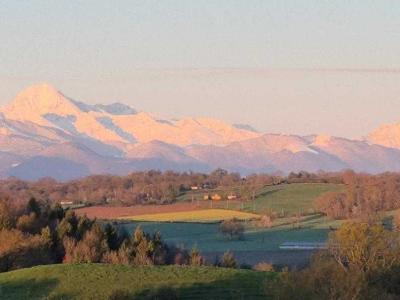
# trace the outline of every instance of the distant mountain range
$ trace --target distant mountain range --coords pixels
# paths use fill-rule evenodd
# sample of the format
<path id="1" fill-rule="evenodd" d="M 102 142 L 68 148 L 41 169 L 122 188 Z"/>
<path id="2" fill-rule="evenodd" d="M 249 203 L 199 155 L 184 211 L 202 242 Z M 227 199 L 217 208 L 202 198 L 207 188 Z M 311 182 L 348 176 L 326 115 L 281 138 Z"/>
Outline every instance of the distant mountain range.
<path id="1" fill-rule="evenodd" d="M 32 180 L 47 176 L 62 180 L 67 180 L 93 174 L 126 174 L 132 171 L 153 169 L 185 171 L 189 170 L 207 172 L 219 167 L 244 174 L 260 172 L 320 171 L 337 171 L 345 169 L 374 173 L 389 171 L 400 171 L 400 124 L 384 125 L 368 135 L 365 140 L 353 140 L 322 135 L 301 136 L 293 135 L 264 134 L 245 124 L 228 124 L 220 120 L 208 118 L 187 118 L 179 120 L 160 119 L 148 113 L 138 111 L 124 104 L 118 103 L 107 105 L 92 105 L 71 99 L 46 83 L 27 88 L 18 94 L 14 100 L 0 109 L 0 177 L 15 176 L 23 179 Z"/>

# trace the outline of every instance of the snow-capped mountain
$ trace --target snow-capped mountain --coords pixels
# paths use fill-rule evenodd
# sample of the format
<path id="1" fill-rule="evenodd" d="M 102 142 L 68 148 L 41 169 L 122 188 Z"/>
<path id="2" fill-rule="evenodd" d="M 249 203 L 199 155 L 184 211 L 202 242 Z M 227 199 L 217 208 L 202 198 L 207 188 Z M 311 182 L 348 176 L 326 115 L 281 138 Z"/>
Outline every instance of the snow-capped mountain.
<path id="1" fill-rule="evenodd" d="M 205 118 L 187 118 L 180 120 L 172 120 L 160 119 L 149 113 L 138 111 L 122 103 L 114 103 L 109 105 L 97 104 L 89 104 L 71 99 L 48 84 L 31 86 L 19 93 L 14 100 L 0 109 L 0 176 L 15 176 L 27 179 L 35 179 L 45 176 L 52 176 L 63 180 L 100 173 L 124 174 L 134 170 L 161 169 L 207 171 L 220 167 L 244 173 L 265 172 L 316 171 L 320 170 L 335 171 L 349 168 L 367 172 L 400 171 L 400 145 L 400 125 L 385 126 L 370 134 L 367 141 L 358 141 L 326 136 L 306 136 L 267 134 L 260 133 L 248 125 L 239 124 L 231 125 L 217 119 Z"/>
<path id="2" fill-rule="evenodd" d="M 389 147 L 400 149 L 400 121 L 399 123 L 393 124 L 389 124 L 383 125 L 378 128 L 372 132 L 368 135 L 367 140 L 373 143 L 379 144 L 384 146 Z"/>

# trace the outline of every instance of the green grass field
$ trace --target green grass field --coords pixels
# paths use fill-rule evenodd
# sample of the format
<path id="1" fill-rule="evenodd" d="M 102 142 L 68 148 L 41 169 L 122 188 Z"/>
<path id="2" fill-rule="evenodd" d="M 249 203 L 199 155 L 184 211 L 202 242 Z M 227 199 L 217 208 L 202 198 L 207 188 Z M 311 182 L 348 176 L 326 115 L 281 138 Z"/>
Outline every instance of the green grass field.
<path id="1" fill-rule="evenodd" d="M 277 226 L 270 229 L 264 228 L 255 228 L 251 226 L 246 226 L 244 240 L 230 240 L 219 232 L 219 224 L 184 223 L 164 222 L 133 222 L 123 225 L 128 232 L 132 232 L 138 225 L 146 232 L 152 233 L 156 231 L 160 231 L 163 238 L 167 243 L 184 247 L 189 249 L 195 246 L 202 251 L 219 252 L 223 252 L 227 250 L 238 251 L 276 251 L 283 242 L 292 241 L 323 242 L 327 239 L 330 227 L 339 227 L 340 221 L 332 221 L 325 217 L 318 215 L 306 216 L 299 224 L 299 229 L 294 228 L 294 225 L 289 223 L 289 218 L 277 219 Z"/>
<path id="2" fill-rule="evenodd" d="M 257 192 L 255 204 L 250 201 L 244 203 L 244 209 L 247 211 L 261 214 L 273 211 L 281 214 L 282 212 L 287 215 L 291 215 L 299 212 L 302 213 L 309 213 L 313 211 L 313 202 L 317 197 L 326 192 L 334 192 L 344 190 L 344 185 L 334 184 L 329 184 L 295 183 L 290 184 L 284 184 L 272 186 L 267 186 Z M 201 191 L 191 191 L 183 194 L 178 197 L 178 201 L 191 201 L 192 198 L 202 200 L 207 191 L 203 190 Z M 240 203 L 229 202 L 226 208 L 226 201 L 222 200 L 214 205 L 219 205 L 225 208 L 234 209 L 238 209 L 242 207 Z M 211 194 L 217 193 L 222 194 L 227 194 L 231 191 L 229 190 L 214 189 L 207 192 Z"/>
<path id="3" fill-rule="evenodd" d="M 334 192 L 343 190 L 345 186 L 336 184 L 306 184 L 301 183 L 297 184 L 287 184 L 272 186 L 268 186 L 261 190 L 256 197 L 255 203 L 246 202 L 245 207 L 246 211 L 253 211 L 260 213 L 271 211 L 291 215 L 299 212 L 302 213 L 309 213 L 313 212 L 313 202 L 317 197 L 326 192 Z"/>
<path id="4" fill-rule="evenodd" d="M 147 299 L 146 294 L 151 290 L 164 287 L 172 288 L 179 299 L 266 299 L 264 292 L 265 282 L 273 277 L 275 273 L 256 272 L 249 270 L 244 270 L 204 267 L 165 266 L 159 267 L 135 267 L 115 265 L 92 264 L 66 265 L 55 265 L 41 266 L 4 273 L 0 274 L 0 299 L 14 300 L 31 299 L 88 299 L 107 300 L 114 290 L 123 290 L 129 293 L 135 299 Z"/>

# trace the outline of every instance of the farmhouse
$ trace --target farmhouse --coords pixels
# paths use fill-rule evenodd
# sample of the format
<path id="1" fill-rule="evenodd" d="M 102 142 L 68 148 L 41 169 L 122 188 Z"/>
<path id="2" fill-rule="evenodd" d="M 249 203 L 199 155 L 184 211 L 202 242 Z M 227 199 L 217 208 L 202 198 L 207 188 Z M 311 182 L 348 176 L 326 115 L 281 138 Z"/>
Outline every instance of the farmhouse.
<path id="1" fill-rule="evenodd" d="M 72 205 L 73 207 L 73 202 L 71 201 L 61 201 L 60 204 L 63 209 L 70 208 Z"/>
<path id="2" fill-rule="evenodd" d="M 218 194 L 217 193 L 211 196 L 211 200 L 216 201 L 218 201 L 222 199 L 222 197 Z"/>
<path id="3" fill-rule="evenodd" d="M 75 209 L 85 207 L 86 205 L 82 203 L 75 203 L 72 201 L 61 201 L 60 204 L 63 209 Z"/>
<path id="4" fill-rule="evenodd" d="M 237 195 L 235 194 L 229 194 L 227 197 L 228 200 L 232 200 L 237 199 Z"/>

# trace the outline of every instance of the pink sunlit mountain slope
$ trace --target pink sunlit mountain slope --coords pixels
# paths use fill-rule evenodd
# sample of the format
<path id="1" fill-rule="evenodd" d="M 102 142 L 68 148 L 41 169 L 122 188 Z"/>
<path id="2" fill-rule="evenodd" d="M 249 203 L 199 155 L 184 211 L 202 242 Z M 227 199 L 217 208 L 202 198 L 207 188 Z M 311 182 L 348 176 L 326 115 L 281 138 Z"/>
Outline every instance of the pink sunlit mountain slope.
<path id="1" fill-rule="evenodd" d="M 336 171 L 349 168 L 373 173 L 387 171 L 400 171 L 400 144 L 400 125 L 385 126 L 370 134 L 367 142 L 320 135 L 316 136 L 307 136 L 268 134 L 261 134 L 248 125 L 232 125 L 216 119 L 206 118 L 185 118 L 181 120 L 160 119 L 147 112 L 139 112 L 123 103 L 115 103 L 107 105 L 86 103 L 74 100 L 64 95 L 55 88 L 47 84 L 40 84 L 28 88 L 19 93 L 15 99 L 0 109 L 0 176 L 15 176 L 27 179 L 35 179 L 46 176 L 51 176 L 64 180 L 100 173 L 124 174 L 137 170 L 157 169 L 161 170 L 198 171 L 209 171 L 219 167 L 243 173 L 264 172 L 317 171 Z M 63 168 L 66 172 L 60 172 Z"/>
<path id="2" fill-rule="evenodd" d="M 371 143 L 374 143 L 379 144 L 383 146 L 395 148 L 400 149 L 400 123 L 395 123 L 397 124 L 391 124 L 383 125 L 378 128 L 374 131 L 369 134 L 367 138 Z"/>

